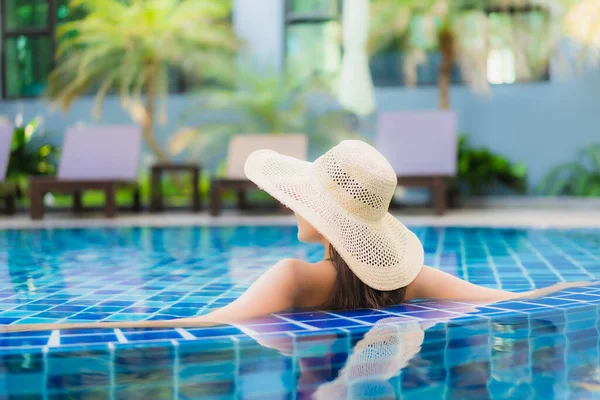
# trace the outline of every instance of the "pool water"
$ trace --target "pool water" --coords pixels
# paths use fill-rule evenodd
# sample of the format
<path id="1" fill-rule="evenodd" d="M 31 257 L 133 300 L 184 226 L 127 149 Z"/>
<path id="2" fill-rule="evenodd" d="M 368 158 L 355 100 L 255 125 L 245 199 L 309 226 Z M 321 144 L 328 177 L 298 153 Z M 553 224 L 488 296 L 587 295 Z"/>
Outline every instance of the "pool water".
<path id="1" fill-rule="evenodd" d="M 137 329 L 85 330 L 0 334 L 0 399 L 66 398 L 101 399 L 200 399 L 245 398 L 253 399 L 422 398 L 525 399 L 600 398 L 600 285 L 563 290 L 543 299 L 504 302 L 479 307 L 459 302 L 425 301 L 377 310 L 290 312 L 260 318 L 242 325 L 187 329 L 141 330 Z M 293 257 L 316 261 L 323 255 L 319 246 L 298 243 L 294 227 L 185 227 L 179 228 L 152 228 L 21 230 L 0 231 L 0 324 L 164 319 L 193 316 L 230 303 L 264 271 L 282 258 Z M 426 250 L 426 263 L 478 284 L 520 292 L 562 281 L 595 280 L 600 277 L 600 230 L 539 230 L 414 227 Z"/>

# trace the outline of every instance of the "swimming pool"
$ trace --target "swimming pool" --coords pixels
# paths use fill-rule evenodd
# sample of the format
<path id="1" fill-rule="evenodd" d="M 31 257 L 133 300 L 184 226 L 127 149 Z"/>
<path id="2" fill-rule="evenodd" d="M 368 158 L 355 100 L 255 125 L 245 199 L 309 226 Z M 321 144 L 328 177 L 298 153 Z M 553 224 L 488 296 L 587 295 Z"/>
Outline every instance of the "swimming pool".
<path id="1" fill-rule="evenodd" d="M 108 398 L 112 399 L 295 398 L 453 398 L 600 398 L 600 285 L 566 290 L 544 299 L 505 302 L 478 308 L 458 302 L 422 302 L 383 309 L 336 312 L 290 313 L 264 317 L 243 326 L 156 330 L 97 330 L 2 334 L 0 338 L 0 398 Z M 267 267 L 286 256 L 317 260 L 322 256 L 320 247 L 298 243 L 294 227 L 187 227 L 183 228 L 148 228 L 19 230 L 0 231 L 0 324 L 49 322 L 114 321 L 187 317 L 233 301 Z M 426 249 L 426 263 L 479 284 L 511 290 L 526 290 L 565 280 L 591 280 L 600 277 L 600 230 L 538 230 L 414 227 Z"/>

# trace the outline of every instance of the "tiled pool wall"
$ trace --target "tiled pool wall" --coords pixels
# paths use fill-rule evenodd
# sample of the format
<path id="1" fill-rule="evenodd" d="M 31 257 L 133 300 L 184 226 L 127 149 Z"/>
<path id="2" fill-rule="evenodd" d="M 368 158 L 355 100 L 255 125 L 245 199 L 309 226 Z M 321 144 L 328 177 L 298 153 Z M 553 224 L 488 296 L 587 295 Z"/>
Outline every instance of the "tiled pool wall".
<path id="1" fill-rule="evenodd" d="M 11 396 L 39 396 L 43 398 L 173 398 L 288 398 L 294 393 L 309 395 L 338 376 L 358 343 L 372 327 L 357 324 L 340 328 L 325 328 L 315 331 L 266 329 L 270 333 L 249 336 L 230 328 L 190 329 L 185 331 L 204 340 L 175 339 L 157 342 L 98 345 L 58 348 L 46 347 L 41 351 L 30 349 L 0 354 L 0 393 Z M 408 398 L 486 398 L 486 393 L 494 393 L 499 398 L 590 398 L 598 389 L 599 359 L 598 306 L 582 305 L 571 309 L 545 308 L 534 313 L 499 308 L 498 313 L 457 319 L 440 323 L 426 330 L 423 342 L 415 344 L 421 348 L 402 370 L 385 380 L 371 379 L 371 384 L 379 383 Z M 327 320 L 312 320 L 309 314 L 296 316 L 311 326 Z M 406 324 L 414 315 L 402 315 L 391 323 Z M 173 330 L 161 332 L 144 332 L 169 337 Z M 65 332 L 66 338 L 75 332 Z M 384 357 L 379 362 L 390 361 Z"/>
<path id="2" fill-rule="evenodd" d="M 399 323 L 440 323 L 426 330 L 421 350 L 385 387 L 405 396 L 461 396 L 513 390 L 525 396 L 591 396 L 600 386 L 598 359 L 598 311 L 600 286 L 568 289 L 543 299 L 499 303 L 476 309 L 460 302 L 422 302 L 377 310 L 360 310 L 340 312 L 287 313 L 262 318 L 242 327 L 222 327 L 149 331 L 124 329 L 2 334 L 0 338 L 0 397 L 43 398 L 196 398 L 213 396 L 255 398 L 288 398 L 293 393 L 307 393 L 338 375 L 357 341 L 381 321 L 392 317 Z M 237 228 L 141 228 L 14 231 L 0 231 L 0 324 L 47 322 L 116 321 L 188 317 L 231 302 L 268 267 L 285 256 L 316 260 L 323 255 L 319 247 L 297 243 L 294 227 Z M 438 228 L 414 228 L 425 246 L 427 263 L 475 283 L 510 290 L 526 290 L 565 280 L 595 280 L 600 273 L 600 232 L 596 230 L 541 230 Z M 262 345 L 275 340 L 287 349 L 283 354 Z M 324 379 L 302 379 L 316 374 Z"/>

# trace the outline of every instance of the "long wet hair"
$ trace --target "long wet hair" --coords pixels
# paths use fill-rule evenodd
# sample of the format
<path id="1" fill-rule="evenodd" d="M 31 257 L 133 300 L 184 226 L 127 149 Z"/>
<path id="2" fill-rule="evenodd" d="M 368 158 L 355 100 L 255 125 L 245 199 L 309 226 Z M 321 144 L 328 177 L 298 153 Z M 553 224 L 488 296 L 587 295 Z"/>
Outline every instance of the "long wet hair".
<path id="1" fill-rule="evenodd" d="M 405 301 L 406 287 L 401 288 L 389 291 L 383 291 L 372 288 L 361 281 L 352 271 L 332 245 L 329 245 L 330 256 L 330 260 L 334 265 L 337 271 L 337 277 L 333 293 L 327 305 L 331 309 L 336 309 L 341 310 L 363 308 L 372 308 L 376 309 L 399 304 Z"/>

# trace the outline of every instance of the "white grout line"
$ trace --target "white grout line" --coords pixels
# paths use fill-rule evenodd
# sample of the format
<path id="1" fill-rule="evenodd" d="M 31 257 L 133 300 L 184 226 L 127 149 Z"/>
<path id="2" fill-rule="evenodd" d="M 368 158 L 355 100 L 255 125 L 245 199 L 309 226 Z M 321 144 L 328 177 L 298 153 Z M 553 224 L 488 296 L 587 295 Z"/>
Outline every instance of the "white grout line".
<path id="1" fill-rule="evenodd" d="M 180 365 L 179 344 L 174 338 L 171 342 L 172 346 L 173 344 L 173 349 L 174 353 L 172 370 L 173 376 L 173 399 L 179 399 L 179 369 Z"/>
<path id="2" fill-rule="evenodd" d="M 298 377 L 300 374 L 298 370 L 298 366 L 299 362 L 298 358 L 297 339 L 297 335 L 293 332 L 286 332 L 287 335 L 292 337 L 292 352 L 291 356 L 292 360 L 292 377 Z M 292 383 L 293 387 L 291 391 L 292 396 L 292 400 L 297 400 L 298 384 L 298 379 L 292 379 Z"/>
<path id="3" fill-rule="evenodd" d="M 487 244 L 481 237 L 480 231 L 477 231 L 475 235 L 481 244 L 491 268 L 495 279 L 497 283 L 497 288 L 501 290 L 502 288 L 502 282 L 498 273 L 498 269 L 496 264 L 491 253 Z"/>
<path id="4" fill-rule="evenodd" d="M 543 240 L 553 247 L 556 251 L 560 253 L 574 265 L 577 267 L 590 277 L 591 278 L 595 280 L 596 276 L 590 273 L 587 269 L 583 267 L 583 265 L 573 258 L 563 250 L 561 249 L 545 237 L 543 237 Z"/>
<path id="5" fill-rule="evenodd" d="M 583 247 L 582 247 L 573 239 L 567 236 L 563 237 L 566 239 L 572 244 L 580 250 L 584 252 L 591 257 L 599 261 L 600 261 L 600 256 L 595 254 L 592 252 Z"/>
<path id="6" fill-rule="evenodd" d="M 535 247 L 529 240 L 524 237 L 523 240 L 527 247 L 551 270 L 562 282 L 563 282 L 567 281 L 565 279 L 552 265 Z"/>
<path id="7" fill-rule="evenodd" d="M 277 318 L 279 318 L 285 321 L 299 326 L 311 331 L 320 330 L 321 328 L 314 327 L 310 325 L 304 323 L 300 321 L 298 321 L 279 315 L 277 315 Z"/>
<path id="8" fill-rule="evenodd" d="M 115 382 L 115 345 L 112 343 L 108 343 L 109 355 L 110 359 L 109 364 L 109 399 L 114 400 L 115 398 L 116 387 Z"/>
<path id="9" fill-rule="evenodd" d="M 529 274 L 529 273 L 518 256 L 514 251 L 509 245 L 505 238 L 501 236 L 502 243 L 506 246 L 507 250 L 519 268 L 522 270 L 525 277 L 529 282 L 531 287 L 531 289 L 535 289 L 536 287 L 535 283 Z"/>
<path id="10" fill-rule="evenodd" d="M 176 330 L 184 339 L 191 340 L 195 339 L 197 338 L 186 330 L 182 328 L 175 328 L 175 332 Z"/>
<path id="11" fill-rule="evenodd" d="M 327 312 L 325 311 L 324 313 L 334 316 L 338 317 L 338 318 L 347 320 L 358 323 L 358 324 L 366 326 L 372 326 L 373 324 L 368 322 L 362 321 L 359 320 L 354 318 L 341 315 L 338 314 L 333 311 L 334 312 Z"/>
<path id="12" fill-rule="evenodd" d="M 54 330 L 52 331 L 47 344 L 48 347 L 56 347 L 60 346 L 60 331 L 58 330 Z"/>
<path id="13" fill-rule="evenodd" d="M 128 343 L 128 341 L 126 337 L 124 335 L 121 330 L 121 329 L 116 328 L 118 329 L 114 329 L 114 333 L 116 336 L 119 343 Z"/>
<path id="14" fill-rule="evenodd" d="M 47 400 L 48 398 L 47 388 L 48 376 L 49 369 L 48 362 L 48 355 L 49 349 L 46 345 L 42 348 L 43 368 L 43 376 L 42 391 L 42 395 L 43 399 Z"/>
<path id="15" fill-rule="evenodd" d="M 234 365 L 234 398 L 236 398 L 240 390 L 239 384 L 240 376 L 241 363 L 240 358 L 240 343 L 238 338 L 234 336 L 230 336 L 231 339 L 234 345 L 234 352 L 235 356 Z"/>

